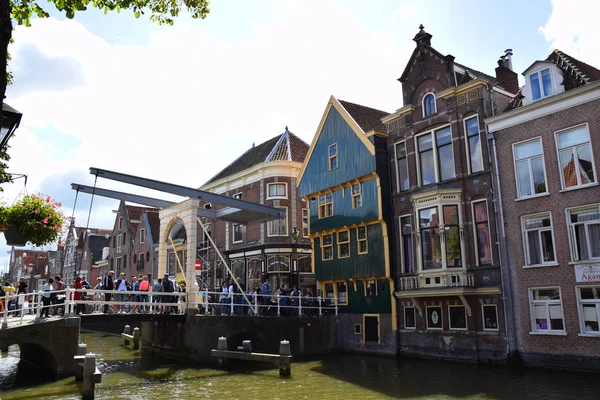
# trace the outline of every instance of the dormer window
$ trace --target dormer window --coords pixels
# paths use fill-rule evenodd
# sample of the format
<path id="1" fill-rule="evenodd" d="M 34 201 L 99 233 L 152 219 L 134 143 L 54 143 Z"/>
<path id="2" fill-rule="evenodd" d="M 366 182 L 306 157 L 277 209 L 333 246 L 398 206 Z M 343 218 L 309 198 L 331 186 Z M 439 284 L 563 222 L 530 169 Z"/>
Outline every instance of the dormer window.
<path id="1" fill-rule="evenodd" d="M 552 95 L 553 93 L 551 74 L 550 67 L 539 71 L 531 73 L 529 78 L 530 80 L 532 97 L 533 101 Z"/>
<path id="2" fill-rule="evenodd" d="M 426 118 L 436 113 L 436 108 L 435 95 L 431 93 L 429 93 L 424 96 L 423 101 L 423 117 Z"/>

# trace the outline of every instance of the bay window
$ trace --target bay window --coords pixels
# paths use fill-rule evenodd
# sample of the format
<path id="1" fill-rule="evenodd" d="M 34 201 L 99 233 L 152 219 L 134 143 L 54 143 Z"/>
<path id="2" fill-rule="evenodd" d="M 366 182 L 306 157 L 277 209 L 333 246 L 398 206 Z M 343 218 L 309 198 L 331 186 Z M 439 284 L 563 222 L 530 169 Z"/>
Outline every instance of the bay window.
<path id="1" fill-rule="evenodd" d="M 458 205 L 442 205 L 418 210 L 417 214 L 419 221 L 419 230 L 420 260 L 421 270 L 427 270 L 451 268 L 459 268 L 463 266 L 462 259 L 462 240 L 461 229 Z"/>
<path id="2" fill-rule="evenodd" d="M 596 182 L 593 155 L 590 143 L 590 137 L 587 123 L 577 127 L 571 128 L 557 133 L 556 136 L 560 167 L 561 179 L 563 189 L 567 189 L 581 186 L 585 186 Z"/>

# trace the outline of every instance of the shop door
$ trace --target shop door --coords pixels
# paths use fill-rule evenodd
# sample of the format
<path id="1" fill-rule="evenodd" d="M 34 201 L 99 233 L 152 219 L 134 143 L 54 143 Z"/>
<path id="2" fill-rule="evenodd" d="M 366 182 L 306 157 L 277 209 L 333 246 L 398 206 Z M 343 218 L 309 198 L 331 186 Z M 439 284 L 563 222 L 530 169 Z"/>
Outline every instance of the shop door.
<path id="1" fill-rule="evenodd" d="M 379 343 L 379 331 L 378 327 L 379 323 L 379 316 L 364 316 L 365 334 L 365 342 L 374 342 Z"/>

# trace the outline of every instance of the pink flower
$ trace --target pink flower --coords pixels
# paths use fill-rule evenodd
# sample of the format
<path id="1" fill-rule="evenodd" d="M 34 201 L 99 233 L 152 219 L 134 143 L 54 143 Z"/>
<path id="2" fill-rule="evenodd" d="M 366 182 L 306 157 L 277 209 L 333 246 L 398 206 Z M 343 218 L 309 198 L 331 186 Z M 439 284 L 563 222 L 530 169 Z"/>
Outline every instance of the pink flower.
<path id="1" fill-rule="evenodd" d="M 46 201 L 46 203 L 49 203 L 51 199 L 50 196 L 47 196 Z"/>
<path id="2" fill-rule="evenodd" d="M 34 212 L 35 214 L 39 214 L 39 209 L 35 209 Z"/>
<path id="3" fill-rule="evenodd" d="M 48 218 L 44 218 L 42 221 L 43 224 L 46 225 L 48 224 Z"/>

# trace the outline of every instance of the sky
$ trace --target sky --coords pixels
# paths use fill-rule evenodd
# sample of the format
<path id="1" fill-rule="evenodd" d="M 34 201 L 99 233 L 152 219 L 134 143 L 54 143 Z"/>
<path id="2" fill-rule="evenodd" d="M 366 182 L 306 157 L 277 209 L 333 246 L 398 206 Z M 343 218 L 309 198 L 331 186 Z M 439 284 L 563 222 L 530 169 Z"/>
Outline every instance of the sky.
<path id="1" fill-rule="evenodd" d="M 137 19 L 128 11 L 106 14 L 96 10 L 85 11 L 68 20 L 49 4 L 43 3 L 52 17 L 33 20 L 31 27 L 16 27 L 10 49 L 13 59 L 8 68 L 14 73 L 14 85 L 8 88 L 6 102 L 23 113 L 21 125 L 11 141 L 9 172 L 28 174 L 27 193 L 46 193 L 62 203 L 65 215 L 75 214 L 77 225 L 97 228 L 113 228 L 117 201 L 96 197 L 90 214 L 91 195 L 81 194 L 74 209 L 75 194 L 70 183 L 95 184 L 88 168 L 96 167 L 197 188 L 251 147 L 289 130 L 310 144 L 330 96 L 390 112 L 403 106 L 399 78 L 416 44 L 412 41 L 421 23 L 432 36 L 432 46 L 444 54 L 452 54 L 458 62 L 491 75 L 505 49 L 513 48 L 513 68 L 519 74 L 535 60 L 545 59 L 554 47 L 593 66 L 600 67 L 600 30 L 594 18 L 600 6 L 592 0 L 542 0 L 497 2 L 474 0 L 456 2 L 437 0 L 383 0 L 367 2 L 360 0 L 213 0 L 206 20 L 195 20 L 184 14 L 172 26 L 159 26 L 149 21 L 147 15 Z M 98 178 L 97 187 L 120 190 L 172 200 L 183 199 Z M 24 191 L 22 179 L 3 186 L 2 200 L 9 205 Z M 0 235 L 0 270 L 7 267 L 8 259 L 4 237 Z"/>

